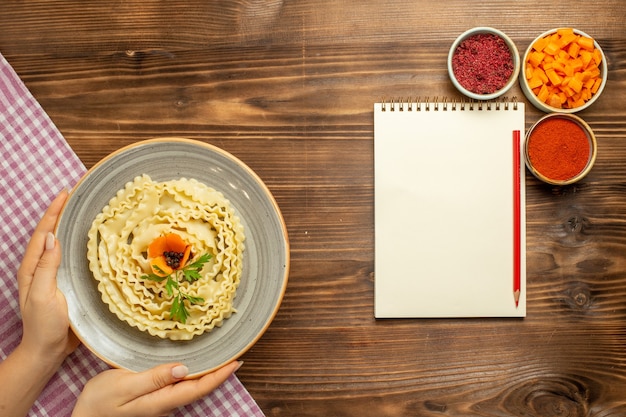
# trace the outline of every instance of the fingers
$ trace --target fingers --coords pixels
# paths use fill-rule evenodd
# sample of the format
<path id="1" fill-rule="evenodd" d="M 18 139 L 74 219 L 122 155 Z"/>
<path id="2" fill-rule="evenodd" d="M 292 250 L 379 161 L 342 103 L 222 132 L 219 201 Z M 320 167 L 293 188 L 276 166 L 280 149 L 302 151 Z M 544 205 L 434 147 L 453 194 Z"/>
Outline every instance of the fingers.
<path id="1" fill-rule="evenodd" d="M 205 396 L 214 390 L 241 366 L 240 362 L 234 361 L 215 371 L 195 380 L 182 380 L 188 373 L 187 368 L 182 365 L 176 364 L 161 365 L 136 375 L 140 379 L 133 379 L 132 387 L 129 387 L 128 396 L 136 400 L 130 400 L 127 405 L 137 401 L 133 406 L 138 406 L 149 415 L 166 412 L 180 406 L 188 404 Z"/>
<path id="2" fill-rule="evenodd" d="M 188 370 L 185 366 L 178 364 L 165 364 L 157 366 L 146 371 L 137 373 L 133 375 L 132 383 L 128 386 L 126 391 L 129 402 L 143 396 L 159 390 L 183 379 L 188 374 Z"/>
<path id="3" fill-rule="evenodd" d="M 50 247 L 51 239 L 48 234 L 53 232 L 60 213 L 68 195 L 67 191 L 63 190 L 52 202 L 46 211 L 35 229 L 26 249 L 22 262 L 18 271 L 18 283 L 20 298 L 20 304 L 21 306 L 30 290 L 31 283 L 46 247 L 46 240 Z M 43 261 L 43 266 L 54 266 L 56 253 L 54 251 L 58 245 L 55 239 L 52 253 Z"/>
<path id="4" fill-rule="evenodd" d="M 44 249 L 48 232 L 54 232 L 54 228 L 57 221 L 58 217 L 67 198 L 68 194 L 67 190 L 62 190 L 51 203 L 38 224 L 35 229 L 27 247 L 21 269 L 25 272 L 34 273 L 35 268 Z"/>
<path id="5" fill-rule="evenodd" d="M 44 298 L 48 298 L 56 292 L 57 285 L 56 276 L 61 260 L 61 250 L 57 240 L 52 232 L 48 232 L 46 238 L 45 249 L 38 262 L 32 278 L 28 297 Z"/>
<path id="6" fill-rule="evenodd" d="M 155 367 L 143 372 L 138 373 L 133 381 L 133 386 L 132 391 L 128 394 L 136 398 L 169 386 L 184 379 L 189 374 L 189 370 L 183 364 L 163 364 Z M 185 382 L 197 382 L 202 381 L 201 385 L 207 389 L 214 388 L 218 386 L 239 368 L 239 362 L 234 361 L 215 371 L 206 375 L 202 378 L 196 380 L 182 381 Z"/>
<path id="7" fill-rule="evenodd" d="M 176 401 L 171 404 L 173 409 L 174 408 L 184 404 L 188 404 L 202 398 L 217 388 L 231 375 L 237 371 L 241 366 L 242 362 L 234 361 L 221 368 L 198 379 L 192 380 L 186 380 L 173 385 L 171 391 L 168 396 Z"/>

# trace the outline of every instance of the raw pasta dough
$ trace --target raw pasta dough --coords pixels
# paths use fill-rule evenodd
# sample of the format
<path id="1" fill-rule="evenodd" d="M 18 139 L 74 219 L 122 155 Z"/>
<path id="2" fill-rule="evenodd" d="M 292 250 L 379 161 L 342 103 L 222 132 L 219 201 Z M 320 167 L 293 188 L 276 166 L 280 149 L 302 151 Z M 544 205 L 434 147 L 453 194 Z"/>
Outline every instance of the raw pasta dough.
<path id="1" fill-rule="evenodd" d="M 193 179 L 180 179 L 156 183 L 146 174 L 127 184 L 96 217 L 89 231 L 87 252 L 90 268 L 96 280 L 104 302 L 118 318 L 154 336 L 176 340 L 188 340 L 221 325 L 234 312 L 233 303 L 243 267 L 244 235 L 243 227 L 230 204 L 221 193 Z M 206 253 L 212 256 L 201 271 L 202 278 L 192 283 L 184 281 L 180 283 L 181 290 L 192 296 L 205 298 L 202 304 L 186 304 L 189 315 L 184 324 L 169 318 L 173 298 L 167 294 L 164 283 L 140 279 L 151 271 L 146 249 L 154 239 L 168 233 L 176 233 L 192 246 L 194 257 Z"/>

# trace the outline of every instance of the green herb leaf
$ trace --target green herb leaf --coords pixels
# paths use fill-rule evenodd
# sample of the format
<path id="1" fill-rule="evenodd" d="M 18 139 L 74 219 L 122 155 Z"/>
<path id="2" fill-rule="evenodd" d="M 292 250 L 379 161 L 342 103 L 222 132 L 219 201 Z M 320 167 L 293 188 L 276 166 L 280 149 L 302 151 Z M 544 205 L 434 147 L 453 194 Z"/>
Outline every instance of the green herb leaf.
<path id="1" fill-rule="evenodd" d="M 198 271 L 201 270 L 205 263 L 206 263 L 210 260 L 212 256 L 210 254 L 206 253 L 201 256 L 194 262 L 190 264 L 189 264 L 183 268 L 184 270 L 189 269 L 193 269 Z"/>
<path id="2" fill-rule="evenodd" d="M 149 280 L 159 282 L 161 282 L 167 278 L 167 276 L 160 276 L 153 273 L 149 273 L 151 274 L 144 275 L 140 277 L 141 279 L 145 280 Z M 157 267 L 155 266 L 155 268 L 159 268 Z"/>
<path id="3" fill-rule="evenodd" d="M 171 278 L 170 274 L 168 277 L 167 275 L 167 280 L 165 286 L 168 295 L 172 296 L 174 293 L 174 289 L 178 289 L 179 285 L 177 281 Z"/>
<path id="4" fill-rule="evenodd" d="M 189 314 L 185 305 L 185 299 L 192 304 L 197 304 L 204 303 L 204 298 L 192 296 L 188 294 L 179 291 L 178 295 L 174 300 L 170 312 L 171 316 L 184 324 L 189 316 Z"/>
<path id="5" fill-rule="evenodd" d="M 180 292 L 174 299 L 170 312 L 171 317 L 176 320 L 184 324 L 189 315 L 187 310 L 184 304 L 184 302 L 181 298 Z"/>
<path id="6" fill-rule="evenodd" d="M 182 270 L 185 281 L 192 282 L 197 280 L 201 278 L 201 277 L 200 273 L 196 270 Z"/>
<path id="7" fill-rule="evenodd" d="M 157 272 L 161 273 L 162 274 L 167 275 L 164 270 L 157 265 L 156 264 L 151 266 L 153 267 L 153 268 L 157 270 Z M 157 274 L 156 276 L 158 276 Z"/>
<path id="8" fill-rule="evenodd" d="M 211 254 L 204 254 L 195 261 L 172 273 L 166 276 L 164 271 L 156 265 L 151 266 L 157 271 L 165 275 L 163 276 L 152 273 L 141 276 L 141 279 L 162 282 L 165 280 L 165 289 L 170 297 L 174 296 L 170 312 L 170 318 L 184 324 L 189 316 L 189 313 L 185 305 L 185 299 L 191 304 L 200 304 L 205 302 L 204 298 L 192 296 L 181 291 L 179 285 L 180 279 L 179 270 L 182 274 L 182 278 L 188 282 L 192 282 L 196 281 L 202 277 L 200 272 L 206 262 L 211 259 Z"/>
<path id="9" fill-rule="evenodd" d="M 204 298 L 200 297 L 195 297 L 185 293 L 180 293 L 183 297 L 187 299 L 191 304 L 197 304 L 204 303 Z"/>
<path id="10" fill-rule="evenodd" d="M 189 282 L 194 282 L 202 277 L 200 273 L 201 269 L 203 268 L 205 263 L 211 259 L 211 254 L 205 254 L 200 256 L 196 261 L 182 268 L 183 278 L 184 279 Z"/>

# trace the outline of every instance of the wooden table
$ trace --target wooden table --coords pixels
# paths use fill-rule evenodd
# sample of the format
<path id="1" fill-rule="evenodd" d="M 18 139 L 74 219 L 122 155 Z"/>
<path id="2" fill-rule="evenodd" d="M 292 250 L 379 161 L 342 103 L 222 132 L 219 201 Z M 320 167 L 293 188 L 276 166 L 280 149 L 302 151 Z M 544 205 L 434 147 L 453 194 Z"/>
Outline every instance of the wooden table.
<path id="1" fill-rule="evenodd" d="M 291 241 L 291 275 L 282 307 L 266 334 L 243 358 L 245 365 L 237 374 L 268 416 L 626 416 L 626 6 L 622 0 L 551 2 L 533 0 L 505 1 L 428 0 L 411 2 L 346 0 L 258 1 L 25 1 L 0 3 L 0 50 L 31 90 L 87 167 L 124 145 L 152 137 L 179 136 L 203 140 L 231 152 L 255 170 L 270 188 L 282 209 Z M 523 52 L 534 37 L 553 27 L 573 26 L 595 36 L 607 54 L 609 81 L 600 100 L 581 114 L 598 135 L 599 151 L 596 165 L 584 182 L 561 188 L 541 184 L 527 173 L 527 218 L 528 316 L 524 319 L 375 320 L 373 314 L 374 251 L 373 102 L 390 97 L 460 97 L 447 77 L 446 60 L 449 46 L 457 35 L 473 26 L 493 26 L 506 32 Z M 526 115 L 527 127 L 542 114 L 529 105 Z M 509 94 L 525 100 L 518 85 Z"/>

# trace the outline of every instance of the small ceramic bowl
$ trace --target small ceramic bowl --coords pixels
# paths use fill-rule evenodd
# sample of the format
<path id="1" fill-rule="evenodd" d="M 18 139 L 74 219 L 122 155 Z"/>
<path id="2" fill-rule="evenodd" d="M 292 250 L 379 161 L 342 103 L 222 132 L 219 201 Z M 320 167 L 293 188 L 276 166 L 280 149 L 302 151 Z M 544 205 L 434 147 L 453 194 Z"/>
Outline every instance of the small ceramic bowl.
<path id="1" fill-rule="evenodd" d="M 546 37 L 554 34 L 559 30 L 565 29 L 563 28 L 557 28 L 545 32 L 533 40 L 525 52 L 522 59 L 522 69 L 519 75 L 520 86 L 527 99 L 538 109 L 547 113 L 555 112 L 564 113 L 574 113 L 585 109 L 592 105 L 600 96 L 607 82 L 607 69 L 606 58 L 599 44 L 594 39 L 594 47 L 601 53 L 601 63 L 599 66 L 600 73 L 599 77 L 601 81 L 599 88 L 584 104 L 570 108 L 561 108 L 552 106 L 541 100 L 538 97 L 529 84 L 529 80 L 526 74 L 526 68 L 530 55 L 533 51 L 533 46 L 539 41 Z M 573 32 L 577 35 L 580 35 L 588 38 L 592 38 L 584 32 L 573 28 Z"/>
<path id="2" fill-rule="evenodd" d="M 525 162 L 527 167 L 535 177 L 548 184 L 561 186 L 574 183 L 585 177 L 593 167 L 597 153 L 597 143 L 594 133 L 585 121 L 576 115 L 560 113 L 551 113 L 539 119 L 527 132 L 524 150 Z"/>
<path id="3" fill-rule="evenodd" d="M 449 51 L 447 63 L 449 77 L 456 88 L 467 97 L 477 100 L 492 100 L 504 94 L 516 83 L 521 68 L 519 54 L 515 44 L 509 37 L 499 30 L 489 27 L 475 27 L 461 34 L 453 43 Z M 498 59 L 499 55 L 497 50 L 500 45 L 484 39 L 484 35 L 494 35 L 503 40 L 510 53 L 510 61 L 504 63 Z M 470 42 L 479 49 L 478 57 L 484 56 L 484 60 L 476 59 L 477 54 L 472 55 L 472 62 L 467 62 L 462 59 L 468 49 Z"/>

